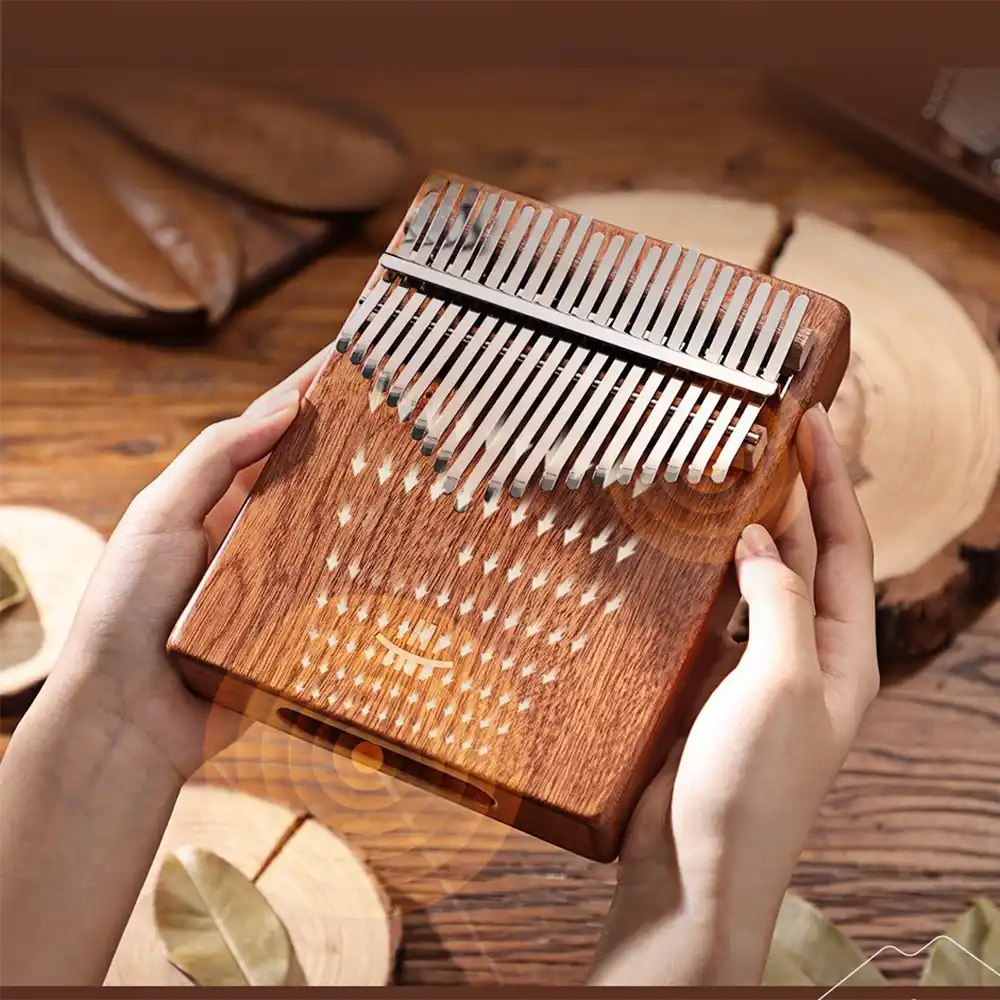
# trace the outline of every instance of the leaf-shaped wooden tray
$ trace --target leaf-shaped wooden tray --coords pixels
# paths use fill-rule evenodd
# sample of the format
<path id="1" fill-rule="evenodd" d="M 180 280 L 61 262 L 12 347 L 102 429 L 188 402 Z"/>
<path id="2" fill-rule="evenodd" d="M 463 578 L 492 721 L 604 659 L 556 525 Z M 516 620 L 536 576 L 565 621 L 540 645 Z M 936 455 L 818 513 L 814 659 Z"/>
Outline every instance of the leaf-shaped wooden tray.
<path id="1" fill-rule="evenodd" d="M 371 115 L 290 95 L 184 80 L 117 80 L 21 91 L 5 99 L 0 122 L 0 268 L 5 278 L 51 308 L 103 329 L 184 339 L 207 330 L 336 243 L 369 214 L 393 199 L 406 174 L 404 147 L 387 126 Z"/>

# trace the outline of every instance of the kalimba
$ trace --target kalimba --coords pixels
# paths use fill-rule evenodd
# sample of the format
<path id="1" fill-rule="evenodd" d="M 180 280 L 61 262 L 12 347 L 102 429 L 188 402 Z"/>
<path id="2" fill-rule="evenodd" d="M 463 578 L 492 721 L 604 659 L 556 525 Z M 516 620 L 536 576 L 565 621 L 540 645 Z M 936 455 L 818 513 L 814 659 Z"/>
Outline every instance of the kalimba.
<path id="1" fill-rule="evenodd" d="M 731 559 L 741 530 L 750 521 L 773 522 L 795 477 L 792 437 L 806 406 L 831 402 L 847 364 L 849 315 L 840 303 L 783 281 L 463 178 L 436 174 L 425 182 L 338 336 L 332 354 L 172 634 L 169 644 L 189 685 L 205 697 L 412 782 L 586 857 L 613 860 L 637 796 L 667 754 L 676 726 L 736 605 Z"/>

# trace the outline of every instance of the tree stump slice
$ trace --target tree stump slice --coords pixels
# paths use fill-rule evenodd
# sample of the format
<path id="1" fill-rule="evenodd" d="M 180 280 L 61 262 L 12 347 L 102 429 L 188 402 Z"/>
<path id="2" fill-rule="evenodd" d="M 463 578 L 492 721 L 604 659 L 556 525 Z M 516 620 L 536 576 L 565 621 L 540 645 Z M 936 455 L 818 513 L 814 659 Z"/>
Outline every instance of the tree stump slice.
<path id="1" fill-rule="evenodd" d="M 774 206 L 696 192 L 652 188 L 568 193 L 554 197 L 562 206 L 654 236 L 697 248 L 705 254 L 762 270 L 841 299 L 852 314 L 852 361 L 830 413 L 874 541 L 879 656 L 883 666 L 926 656 L 945 645 L 1000 593 L 1000 343 L 984 323 L 977 323 L 949 289 L 905 254 L 811 212 L 800 212 L 784 220 Z M 992 314 L 986 306 L 974 311 L 982 318 Z M 916 257 L 926 257 L 926 250 L 914 248 Z"/>
<path id="2" fill-rule="evenodd" d="M 363 861 L 346 842 L 305 812 L 232 790 L 191 783 L 182 790 L 162 842 L 106 977 L 105 986 L 191 986 L 190 980 L 169 961 L 154 918 L 153 893 L 164 858 L 187 844 L 213 851 L 254 881 L 286 928 L 294 950 L 293 972 L 287 986 L 385 986 L 391 979 L 400 936 L 398 919 L 390 913 L 385 894 Z"/>
<path id="3" fill-rule="evenodd" d="M 104 549 L 105 539 L 92 527 L 64 513 L 48 508 L 4 504 L 0 508 L 0 544 L 13 552 L 29 592 L 23 602 L 5 611 L 0 622 L 0 696 L 13 695 L 43 681 L 55 664 L 67 637 L 89 579 Z"/>

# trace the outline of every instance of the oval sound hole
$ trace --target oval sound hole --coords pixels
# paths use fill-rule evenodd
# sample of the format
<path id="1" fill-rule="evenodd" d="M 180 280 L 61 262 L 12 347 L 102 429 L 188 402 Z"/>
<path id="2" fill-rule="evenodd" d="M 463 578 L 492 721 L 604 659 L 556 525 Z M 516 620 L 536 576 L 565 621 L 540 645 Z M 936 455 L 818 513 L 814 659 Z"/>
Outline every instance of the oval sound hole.
<path id="1" fill-rule="evenodd" d="M 433 791 L 442 796 L 477 807 L 481 810 L 496 809 L 496 800 L 481 788 L 414 759 L 373 743 L 305 713 L 283 706 L 276 713 L 285 725 L 314 742 L 366 765 L 386 772 L 417 786 Z"/>

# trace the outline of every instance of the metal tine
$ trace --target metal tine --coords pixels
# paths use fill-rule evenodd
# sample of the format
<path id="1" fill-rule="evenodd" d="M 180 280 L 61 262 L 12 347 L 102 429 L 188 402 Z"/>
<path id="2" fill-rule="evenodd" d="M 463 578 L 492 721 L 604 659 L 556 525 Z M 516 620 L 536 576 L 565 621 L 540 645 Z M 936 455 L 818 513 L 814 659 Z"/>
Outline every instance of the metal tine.
<path id="1" fill-rule="evenodd" d="M 490 500 L 498 493 L 517 460 L 531 447 L 531 439 L 536 433 L 543 419 L 557 404 L 570 380 L 574 377 L 590 352 L 585 349 L 578 349 L 565 367 L 562 375 L 535 406 L 536 401 L 557 371 L 570 346 L 567 341 L 558 341 L 518 402 L 528 421 L 494 473 L 486 490 L 486 499 Z M 623 238 L 615 237 L 610 242 L 583 296 L 578 311 L 589 316 L 597 299 L 624 244 Z M 619 282 L 616 277 L 606 296 L 611 299 L 609 310 L 613 307 L 628 278 L 628 270 Z M 644 237 L 636 237 L 633 244 L 637 247 L 628 266 L 630 272 L 644 243 Z M 577 293 L 568 287 L 560 302 L 570 304 Z M 518 429 L 512 425 L 511 434 Z"/>
<path id="2" fill-rule="evenodd" d="M 669 457 L 664 477 L 667 482 L 676 482 L 686 461 L 698 438 L 704 429 L 721 398 L 721 393 L 714 391 L 709 391 L 701 402 L 697 411 L 690 420 L 676 447 Z"/>
<path id="3" fill-rule="evenodd" d="M 582 243 L 593 222 L 592 218 L 588 216 L 581 216 L 561 254 L 559 261 L 541 292 L 531 291 L 529 296 L 534 297 L 535 301 L 545 304 L 551 304 L 567 276 Z"/>
<path id="4" fill-rule="evenodd" d="M 722 363 L 728 367 L 739 367 L 743 354 L 772 289 L 770 283 L 762 283 L 756 290 L 747 308 L 736 336 L 728 348 Z"/>
<path id="5" fill-rule="evenodd" d="M 582 413 L 568 428 L 562 438 L 546 456 L 542 482 L 542 490 L 550 490 L 554 487 L 562 468 L 601 409 L 603 402 L 615 385 L 626 363 L 617 359 L 608 367 L 600 381 L 594 386 L 592 395 L 586 402 Z M 639 303 L 643 300 L 643 294 L 653 269 L 644 265 L 612 326 L 620 331 L 626 330 Z M 666 282 L 680 253 L 679 248 L 676 254 L 669 252 L 663 259 L 640 312 L 640 319 L 651 316 L 656 304 L 650 302 Z M 635 336 L 641 336 L 646 327 L 637 319 Z M 604 435 L 595 441 L 591 439 L 595 451 Z M 628 395 L 624 393 L 619 398 L 623 407 Z M 642 367 L 636 366 L 641 373 Z"/>
<path id="6" fill-rule="evenodd" d="M 421 369 L 425 361 L 442 337 L 445 336 L 462 309 L 460 303 L 451 303 L 438 316 L 429 332 L 423 337 L 416 350 L 406 364 L 401 374 L 394 379 L 389 389 L 387 400 L 388 406 L 396 406 L 406 388 Z"/>
<path id="7" fill-rule="evenodd" d="M 647 418 L 643 421 L 638 433 L 620 466 L 618 481 L 622 484 L 627 484 L 632 478 L 642 456 L 657 430 L 667 416 L 670 409 L 684 385 L 680 378 L 672 378 L 663 389 Z"/>
<path id="8" fill-rule="evenodd" d="M 435 392 L 424 409 L 417 424 L 422 424 L 425 438 L 422 448 L 424 454 L 431 454 L 445 431 L 460 408 L 482 379 L 487 369 L 505 345 L 506 338 L 511 335 L 516 328 L 514 323 L 506 323 L 501 330 L 487 341 L 482 353 L 468 378 L 461 382 L 447 379 Z M 545 253 L 535 266 L 528 281 L 527 289 L 538 288 L 552 262 L 554 251 L 552 255 Z M 468 344 L 455 364 L 463 373 L 483 345 L 482 339 L 474 337 L 472 343 Z M 526 258 L 531 259 L 526 246 L 514 267 L 519 269 Z M 450 400 L 444 405 L 453 386 L 457 386 Z M 500 261 L 494 266 L 499 269 Z"/>
<path id="9" fill-rule="evenodd" d="M 517 292 L 544 234 L 548 227 L 553 215 L 552 209 L 545 209 L 537 217 L 529 235 L 508 277 L 500 286 L 501 290 L 513 294 Z"/>
<path id="10" fill-rule="evenodd" d="M 448 398 L 454 386 L 478 353 L 487 338 L 493 331 L 499 321 L 496 317 L 485 316 L 475 331 L 467 347 L 451 367 L 432 398 L 423 408 L 414 425 L 413 437 L 419 439 L 426 433 L 429 424 L 442 403 Z M 407 393 L 400 405 L 401 409 L 411 394 Z M 456 337 L 451 339 L 457 347 L 462 342 Z"/>
<path id="11" fill-rule="evenodd" d="M 464 314 L 455 327 L 442 341 L 438 337 L 433 343 L 441 343 L 440 349 L 423 365 L 423 369 L 416 380 L 398 400 L 398 409 L 400 420 L 406 421 L 413 413 L 427 389 L 440 369 L 462 344 L 466 335 L 481 316 L 478 312 L 469 311 Z M 419 434 L 414 432 L 414 437 L 419 438 Z"/>
<path id="12" fill-rule="evenodd" d="M 617 476 L 612 476 L 612 470 L 619 455 L 624 448 L 634 429 L 654 398 L 656 392 L 664 377 L 658 373 L 649 373 L 636 399 L 628 411 L 624 419 L 615 432 L 614 436 L 597 464 L 594 478 L 600 486 L 604 487 L 617 480 Z"/>
<path id="13" fill-rule="evenodd" d="M 686 352 L 693 355 L 700 355 L 708 334 L 716 320 L 735 273 L 733 268 L 727 265 L 719 272 L 710 295 L 706 303 L 700 319 L 685 348 Z"/>
<path id="14" fill-rule="evenodd" d="M 646 485 L 652 482 L 665 456 L 704 390 L 701 386 L 689 386 L 667 423 L 663 431 L 657 439 L 645 461 L 640 476 L 640 482 Z"/>
<path id="15" fill-rule="evenodd" d="M 699 251 L 690 248 L 685 255 L 680 266 L 670 282 L 670 289 L 666 299 L 651 329 L 644 335 L 646 339 L 659 343 L 664 341 L 670 324 L 686 288 L 687 284 L 700 256 Z"/>
<path id="16" fill-rule="evenodd" d="M 533 474 L 566 423 L 577 409 L 581 400 L 608 359 L 605 355 L 596 352 L 554 418 L 549 424 L 516 474 L 510 493 L 516 498 L 522 496 Z M 591 353 L 591 348 L 578 347 L 558 377 L 551 391 L 533 417 L 542 420 L 551 407 L 555 405 Z"/>
<path id="17" fill-rule="evenodd" d="M 762 408 L 762 404 L 748 402 L 723 446 L 719 456 L 712 468 L 711 479 L 717 483 L 724 482 L 734 460 Z M 794 302 L 772 352 L 766 369 L 777 375 L 785 361 L 789 349 L 809 304 L 808 296 L 799 295 Z M 769 329 L 770 317 L 751 355 L 756 355 L 760 342 L 766 340 L 757 362 L 758 366 L 773 336 L 773 329 Z M 776 299 L 784 295 L 784 303 L 791 295 L 783 290 Z"/>
<path id="18" fill-rule="evenodd" d="M 773 380 L 777 378 L 785 362 L 792 343 L 810 303 L 808 295 L 800 294 L 794 301 L 790 310 L 784 326 L 771 354 L 763 373 L 763 377 Z"/>
<path id="19" fill-rule="evenodd" d="M 478 248 L 475 256 L 470 266 L 463 276 L 473 281 L 479 281 L 504 233 L 511 215 L 517 204 L 512 200 L 505 200 L 501 204 Z"/>
<path id="20" fill-rule="evenodd" d="M 429 262 L 430 266 L 438 270 L 444 271 L 455 253 L 463 243 L 463 237 L 470 219 L 482 194 L 482 188 L 468 188 L 462 196 L 452 224 L 447 235 L 439 247 L 431 256 Z"/>
<path id="21" fill-rule="evenodd" d="M 574 304 L 579 297 L 588 276 L 604 241 L 604 235 L 596 231 L 590 236 L 577 264 L 570 280 L 555 306 L 561 312 L 575 312 Z"/>
<path id="22" fill-rule="evenodd" d="M 717 266 L 716 260 L 705 260 L 701 267 L 676 324 L 667 342 L 668 346 L 674 349 L 682 349 L 685 340 L 689 329 L 707 292 L 708 286 Z M 692 354 L 697 352 L 687 350 Z"/>
<path id="23" fill-rule="evenodd" d="M 426 300 L 425 295 L 414 292 L 409 297 L 381 338 L 375 343 L 375 347 L 365 359 L 363 353 L 356 359 L 360 346 L 360 342 L 352 353 L 351 358 L 352 363 L 358 364 L 363 358 L 362 376 L 367 379 L 371 377 L 386 349 L 398 339 L 416 314 L 418 309 Z"/>
<path id="24" fill-rule="evenodd" d="M 643 295 L 644 289 L 639 287 L 638 282 L 634 285 L 620 313 L 612 325 L 614 329 L 625 332 L 636 307 L 641 299 L 641 307 L 635 318 L 635 329 L 643 331 L 647 330 L 654 313 L 660 302 L 662 294 L 682 252 L 682 248 L 675 244 L 670 247 L 664 256 L 654 279 L 648 290 L 648 294 Z"/>
<path id="25" fill-rule="evenodd" d="M 392 286 L 392 281 L 383 277 L 361 301 L 354 308 L 343 324 L 336 340 L 335 349 L 340 353 L 345 353 L 361 326 L 368 318 L 377 306 L 381 304 Z"/>
<path id="26" fill-rule="evenodd" d="M 533 206 L 524 206 L 521 211 L 514 225 L 506 238 L 502 249 L 495 264 L 491 270 L 484 283 L 488 287 L 497 287 L 509 268 L 527 232 L 535 213 Z"/>
<path id="27" fill-rule="evenodd" d="M 593 320 L 601 325 L 607 325 L 632 272 L 646 243 L 647 238 L 645 234 L 635 234 L 619 265 L 614 278 Z M 649 264 L 649 274 L 660 255 L 660 247 L 653 247 L 647 257 L 655 255 L 655 259 Z M 622 237 L 615 237 L 613 245 Z M 602 261 L 602 267 L 607 258 L 607 253 Z M 635 278 L 638 283 L 642 272 Z M 614 252 L 617 257 L 618 250 L 616 248 Z M 643 282 L 643 288 L 648 279 Z"/>
<path id="28" fill-rule="evenodd" d="M 774 297 L 766 318 L 755 340 L 748 359 L 742 367 L 746 371 L 755 373 L 759 371 L 768 348 L 772 342 L 779 323 L 784 313 L 791 296 L 787 290 L 780 290 Z"/>
<path id="29" fill-rule="evenodd" d="M 621 385 L 601 415 L 596 428 L 578 455 L 567 479 L 567 485 L 571 490 L 578 487 L 592 460 L 624 408 L 629 404 L 633 390 L 648 369 L 638 364 L 631 364 L 624 374 Z M 697 251 L 689 251 L 673 279 L 668 296 L 652 328 L 648 330 L 638 324 L 634 335 L 661 344 L 698 256 Z M 613 452 L 608 448 L 602 458 L 603 470 L 595 469 L 595 478 L 602 486 L 607 484 L 608 476 L 620 449 Z M 608 371 L 608 376 L 618 377 L 624 367 L 624 362 L 615 362 Z"/>
<path id="30" fill-rule="evenodd" d="M 723 319 L 704 354 L 705 359 L 715 363 L 719 363 L 723 355 L 741 311 L 753 285 L 753 278 L 744 275 L 738 282 L 725 312 Z"/>
<path id="31" fill-rule="evenodd" d="M 589 319 L 601 290 L 606 283 L 613 267 L 617 261 L 624 244 L 624 239 L 620 236 L 614 236 L 607 246 L 591 282 L 579 303 L 572 311 L 583 318 Z"/>
<path id="32" fill-rule="evenodd" d="M 400 282 L 390 294 L 377 314 L 370 318 L 367 325 L 361 333 L 352 350 L 350 357 L 351 363 L 358 364 L 367 352 L 369 346 L 392 316 L 401 303 L 404 297 L 412 289 Z M 424 295 L 417 293 L 412 294 L 419 294 L 419 298 L 423 301 Z"/>
<path id="33" fill-rule="evenodd" d="M 397 252 L 401 256 L 410 257 L 413 249 L 422 235 L 433 209 L 441 194 L 441 190 L 434 190 L 425 196 L 410 222 L 404 228 L 403 240 Z"/>
<path id="34" fill-rule="evenodd" d="M 618 458 L 639 421 L 646 412 L 653 395 L 663 381 L 664 375 L 649 373 L 643 389 L 630 408 L 598 465 L 595 476 L 600 485 L 605 486 L 610 482 L 621 481 L 621 476 L 612 474 Z M 717 265 L 714 260 L 705 260 L 668 343 L 671 348 L 678 349 L 683 345 L 692 322 L 706 295 L 709 283 Z M 733 268 L 725 268 L 719 278 L 703 314 L 705 331 L 711 326 L 732 276 Z M 705 335 L 698 339 L 694 334 L 684 349 L 685 353 L 697 355 Z M 656 417 L 658 422 L 663 420 L 663 413 L 649 414 Z M 689 439 L 686 434 L 681 443 Z"/>
<path id="35" fill-rule="evenodd" d="M 703 478 L 705 470 L 723 436 L 729 428 L 742 400 L 738 397 L 731 397 L 724 402 L 719 412 L 718 418 L 710 429 L 689 466 L 687 478 L 690 483 L 697 484 Z"/>
<path id="36" fill-rule="evenodd" d="M 446 268 L 447 273 L 459 275 L 464 274 L 476 250 L 480 245 L 500 198 L 499 193 L 494 192 L 478 203 L 462 241 L 461 246 L 451 262 Z"/>
<path id="37" fill-rule="evenodd" d="M 429 299 L 424 309 L 416 319 L 404 338 L 396 347 L 376 381 L 376 388 L 378 392 L 386 393 L 392 380 L 401 366 L 421 339 L 426 329 L 445 306 L 444 299 Z M 370 354 L 369 360 L 377 356 L 382 345 L 389 346 L 386 337 Z"/>
<path id="38" fill-rule="evenodd" d="M 711 391 L 702 402 L 696 414 L 692 417 L 669 458 L 664 476 L 667 482 L 674 482 L 678 479 L 683 466 L 721 398 L 721 393 Z M 710 330 L 716 319 L 735 272 L 731 266 L 725 266 L 719 273 L 705 305 L 698 325 L 684 349 L 687 354 L 698 355 Z M 677 326 L 681 336 L 676 343 L 680 344 L 706 292 L 707 281 L 701 280 L 715 272 L 715 264 L 710 269 L 704 266 Z M 696 289 L 699 295 L 693 295 Z"/>
<path id="39" fill-rule="evenodd" d="M 418 263 L 427 263 L 431 255 L 434 251 L 445 229 L 462 189 L 462 185 L 457 182 L 450 182 L 433 216 L 426 233 L 415 250 L 411 254 L 411 259 Z"/>
<path id="40" fill-rule="evenodd" d="M 569 229 L 570 224 L 568 218 L 560 218 L 556 223 L 533 273 L 525 287 L 517 291 L 517 296 L 529 300 L 534 298 L 558 251 Z"/>
<path id="41" fill-rule="evenodd" d="M 507 341 L 518 329 L 514 322 L 505 322 L 488 340 L 471 371 L 458 385 L 446 405 L 441 407 L 446 397 L 443 385 L 438 388 L 425 408 L 425 413 L 432 405 L 437 411 L 428 418 L 421 446 L 422 454 L 431 455 L 444 434 L 470 395 L 481 381 L 497 358 L 501 356 L 501 352 Z M 475 357 L 468 344 L 462 356 Z M 525 343 L 529 333 L 525 333 L 524 338 Z"/>
<path id="42" fill-rule="evenodd" d="M 551 345 L 553 338 L 542 336 L 533 344 L 523 364 L 519 365 L 509 380 L 503 387 L 489 414 L 480 420 L 476 430 L 446 471 L 444 491 L 449 494 L 457 486 L 462 474 L 483 447 L 483 455 L 463 486 L 462 492 L 470 497 L 496 460 L 497 451 L 502 448 L 509 435 L 504 429 L 506 425 L 503 419 L 516 401 L 518 405 L 517 415 L 510 417 L 513 423 L 518 425 L 523 417 L 523 410 L 519 409 L 520 400 L 516 400 L 517 394 Z"/>
<path id="43" fill-rule="evenodd" d="M 488 403 L 526 346 L 532 334 L 532 330 L 524 328 L 518 331 L 509 345 L 508 351 L 500 357 L 485 383 L 475 395 L 455 424 L 435 460 L 435 471 L 445 472 L 457 448 L 476 424 L 476 419 L 481 411 Z M 507 323 L 502 329 L 498 339 L 507 340 L 504 331 L 509 327 L 513 328 L 514 324 Z M 430 438 L 429 434 L 424 440 L 422 450 L 427 454 L 426 446 Z M 446 492 L 452 491 L 446 487 Z"/>

